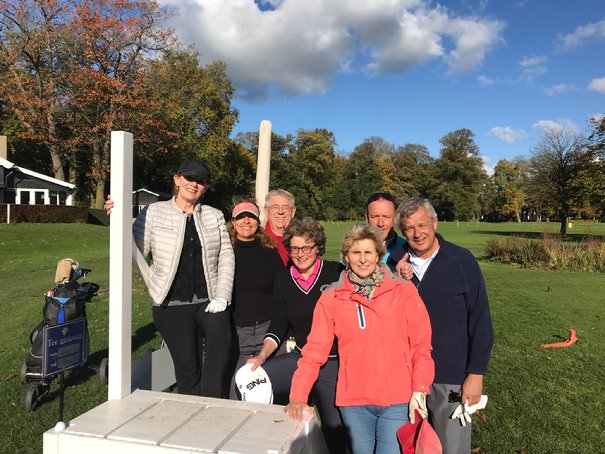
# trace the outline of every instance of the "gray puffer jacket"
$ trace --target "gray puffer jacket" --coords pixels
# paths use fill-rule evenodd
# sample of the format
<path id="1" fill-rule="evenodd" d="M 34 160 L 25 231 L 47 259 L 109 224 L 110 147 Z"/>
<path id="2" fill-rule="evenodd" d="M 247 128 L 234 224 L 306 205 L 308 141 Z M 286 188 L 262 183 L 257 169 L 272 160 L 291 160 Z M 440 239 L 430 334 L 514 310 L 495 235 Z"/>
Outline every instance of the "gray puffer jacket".
<path id="1" fill-rule="evenodd" d="M 154 203 L 145 208 L 136 219 L 133 228 L 133 235 L 136 248 L 132 248 L 134 255 L 155 305 L 160 305 L 166 297 L 175 277 L 183 245 L 187 214 L 177 206 L 174 199 L 166 201 Z M 230 302 L 232 290 L 235 264 L 235 258 L 226 227 L 223 214 L 218 210 L 207 205 L 198 204 L 193 214 L 194 222 L 202 245 L 203 265 L 209 299 L 218 297 Z"/>

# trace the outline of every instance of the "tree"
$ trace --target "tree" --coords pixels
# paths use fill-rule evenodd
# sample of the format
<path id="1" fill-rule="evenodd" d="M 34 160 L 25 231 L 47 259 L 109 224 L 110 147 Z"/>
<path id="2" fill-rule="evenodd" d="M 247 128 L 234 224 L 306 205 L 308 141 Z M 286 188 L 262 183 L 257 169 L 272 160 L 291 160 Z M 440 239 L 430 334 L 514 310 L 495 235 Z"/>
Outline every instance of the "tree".
<path id="1" fill-rule="evenodd" d="M 436 186 L 433 174 L 434 172 L 434 160 L 429 153 L 427 147 L 417 144 L 407 144 L 397 148 L 392 158 L 394 165 L 397 170 L 396 180 L 396 188 L 393 193 L 397 200 L 402 200 L 407 197 L 414 196 L 421 196 L 431 199 L 431 190 Z"/>
<path id="2" fill-rule="evenodd" d="M 483 168 L 483 163 L 479 155 L 479 149 L 473 139 L 474 133 L 468 129 L 460 129 L 447 134 L 440 139 L 442 146 L 440 156 L 435 163 L 435 177 L 437 181 L 437 187 L 433 195 L 433 202 L 440 217 L 446 220 L 467 220 L 475 217 L 480 210 L 479 195 L 487 176 Z"/>
<path id="3" fill-rule="evenodd" d="M 319 218 L 323 217 L 322 211 L 327 195 L 326 190 L 332 181 L 333 173 L 333 165 L 335 154 L 334 150 L 336 141 L 332 132 L 325 129 L 319 129 L 309 130 L 299 129 L 293 144 L 293 148 L 290 152 L 292 159 L 292 191 L 295 196 L 297 208 L 304 215 Z"/>
<path id="4" fill-rule="evenodd" d="M 157 107 L 155 116 L 164 129 L 164 135 L 157 133 L 154 145 L 140 154 L 139 161 L 149 164 L 140 166 L 139 181 L 153 181 L 164 186 L 171 185 L 171 175 L 165 171 L 166 166 L 175 170 L 181 160 L 191 158 L 199 158 L 207 162 L 212 172 L 212 187 L 205 197 L 208 202 L 224 207 L 230 205 L 232 194 L 248 195 L 254 182 L 254 172 L 256 149 L 252 155 L 242 143 L 234 143 L 229 137 L 239 114 L 231 103 L 236 91 L 227 77 L 225 64 L 219 61 L 213 62 L 204 67 L 200 66 L 198 54 L 194 50 L 168 49 L 158 59 L 148 62 L 144 84 L 146 95 Z"/>
<path id="5" fill-rule="evenodd" d="M 545 133 L 541 143 L 532 150 L 532 157 L 530 161 L 530 178 L 528 188 L 538 200 L 549 203 L 549 207 L 557 212 L 560 222 L 560 232 L 563 238 L 566 236 L 568 218 L 580 208 L 587 204 L 593 188 L 590 180 L 598 162 L 596 158 L 596 150 L 586 145 L 586 141 L 581 135 L 564 128 L 550 129 Z"/>
<path id="6" fill-rule="evenodd" d="M 0 82 L 0 90 L 3 94 L 9 111 L 18 119 L 23 128 L 16 132 L 18 138 L 30 139 L 43 143 L 49 151 L 51 157 L 53 176 L 65 181 L 64 158 L 65 131 L 60 126 L 69 113 L 65 104 L 67 87 L 65 73 L 73 55 L 74 36 L 70 31 L 68 24 L 74 12 L 72 2 L 15 0 L 12 1 L 0 1 L 0 65 L 3 69 L 3 76 Z"/>
<path id="7" fill-rule="evenodd" d="M 348 208 L 345 214 L 345 219 L 362 219 L 364 215 L 367 199 L 370 194 L 380 190 L 382 185 L 382 180 L 379 171 L 377 152 L 371 142 L 365 142 L 358 146 L 350 153 L 349 158 L 344 168 L 344 178 L 338 192 L 341 194 L 341 198 Z"/>
<path id="8" fill-rule="evenodd" d="M 110 131 L 116 129 L 133 131 L 138 142 L 143 142 L 153 120 L 149 112 L 153 112 L 153 107 L 142 91 L 142 66 L 144 54 L 158 51 L 172 43 L 172 32 L 156 26 L 164 16 L 156 1 L 134 0 L 92 0 L 85 2 L 77 0 L 15 0 L 0 2 L 0 66 L 7 68 L 8 77 L 2 80 L 2 88 L 11 110 L 23 126 L 22 137 L 41 141 L 50 153 L 53 176 L 64 180 L 72 170 L 69 180 L 89 183 L 94 195 L 94 205 L 99 207 L 103 204 L 105 184 L 108 175 Z"/>
<path id="9" fill-rule="evenodd" d="M 517 222 L 521 222 L 521 211 L 524 202 L 523 195 L 521 188 L 521 179 L 519 166 L 513 162 L 506 160 L 499 160 L 494 169 L 493 182 L 495 186 L 496 192 L 493 209 L 499 214 L 501 218 L 507 219 L 513 217 Z"/>

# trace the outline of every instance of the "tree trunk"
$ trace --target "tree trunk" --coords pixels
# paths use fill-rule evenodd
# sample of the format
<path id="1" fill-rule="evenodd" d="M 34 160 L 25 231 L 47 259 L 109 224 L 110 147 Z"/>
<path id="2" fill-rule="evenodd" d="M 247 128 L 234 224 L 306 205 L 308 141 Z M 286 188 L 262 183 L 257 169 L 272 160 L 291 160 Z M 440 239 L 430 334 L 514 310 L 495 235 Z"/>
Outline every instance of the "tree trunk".
<path id="1" fill-rule="evenodd" d="M 563 240 L 566 238 L 567 222 L 567 217 L 562 215 L 561 220 L 560 233 Z"/>

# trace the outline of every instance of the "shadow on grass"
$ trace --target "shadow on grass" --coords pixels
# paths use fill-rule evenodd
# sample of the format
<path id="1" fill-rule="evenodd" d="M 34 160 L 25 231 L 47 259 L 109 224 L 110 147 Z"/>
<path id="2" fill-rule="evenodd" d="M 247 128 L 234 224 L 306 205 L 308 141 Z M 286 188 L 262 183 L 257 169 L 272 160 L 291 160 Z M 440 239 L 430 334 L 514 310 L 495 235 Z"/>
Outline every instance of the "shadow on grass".
<path id="1" fill-rule="evenodd" d="M 514 231 L 482 230 L 474 230 L 471 232 L 475 233 L 487 235 L 509 237 L 516 237 L 530 239 L 542 239 L 545 232 L 522 232 Z M 568 242 L 576 242 L 578 243 L 590 239 L 594 240 L 605 241 L 605 235 L 599 235 L 579 233 L 567 233 L 565 241 Z M 547 232 L 548 238 L 554 238 L 559 234 Z"/>

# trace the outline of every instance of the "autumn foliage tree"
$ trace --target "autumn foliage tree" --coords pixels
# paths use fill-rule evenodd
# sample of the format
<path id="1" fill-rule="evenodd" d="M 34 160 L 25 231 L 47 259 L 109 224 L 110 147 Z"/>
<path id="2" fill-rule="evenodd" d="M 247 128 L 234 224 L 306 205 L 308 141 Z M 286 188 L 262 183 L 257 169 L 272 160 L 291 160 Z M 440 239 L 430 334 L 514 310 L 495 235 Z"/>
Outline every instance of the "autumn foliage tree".
<path id="1" fill-rule="evenodd" d="M 52 172 L 56 178 L 90 182 L 93 204 L 98 207 L 102 206 L 108 172 L 110 130 L 121 129 L 132 131 L 137 141 L 144 142 L 146 133 L 154 122 L 153 107 L 143 95 L 144 57 L 176 43 L 170 30 L 158 28 L 158 23 L 164 16 L 156 1 L 114 0 L 92 0 L 84 2 L 76 0 L 13 0 L 0 2 L 0 62 L 6 69 L 2 84 L 9 107 L 23 126 L 22 136 L 44 143 L 51 156 Z"/>

